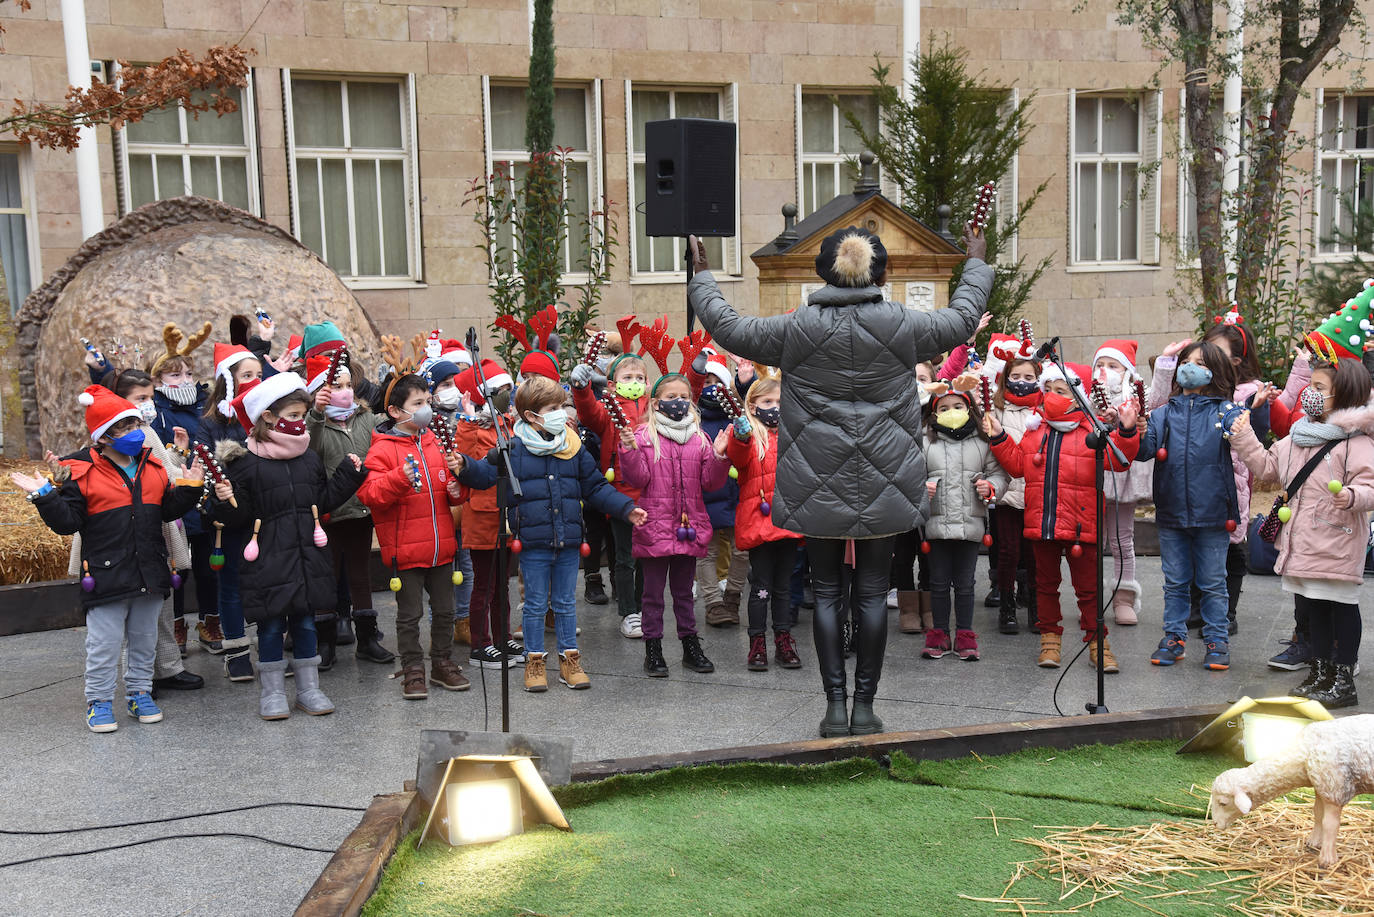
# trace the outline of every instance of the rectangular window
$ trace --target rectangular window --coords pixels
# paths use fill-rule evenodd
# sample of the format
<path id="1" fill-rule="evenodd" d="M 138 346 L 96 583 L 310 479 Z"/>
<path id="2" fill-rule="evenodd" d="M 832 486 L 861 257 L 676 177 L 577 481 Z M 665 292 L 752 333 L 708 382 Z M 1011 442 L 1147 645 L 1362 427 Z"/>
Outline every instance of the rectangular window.
<path id="1" fill-rule="evenodd" d="M 16 148 L 0 146 L 0 264 L 3 268 L 5 293 L 9 300 L 11 316 L 17 311 L 33 288 L 34 282 L 41 272 L 39 264 L 35 214 L 33 206 L 31 178 L 23 158 L 27 152 Z"/>
<path id="2" fill-rule="evenodd" d="M 138 122 L 128 123 L 120 132 L 118 164 L 121 168 L 121 208 L 126 212 L 153 201 L 189 195 L 216 199 L 260 216 L 253 96 L 251 80 L 247 88 L 233 91 L 239 108 L 233 113 L 218 117 L 213 110 L 189 114 L 180 104 L 150 112 Z"/>
<path id="3" fill-rule="evenodd" d="M 1137 264 L 1158 262 L 1158 184 L 1157 180 L 1159 93 L 1125 97 L 1079 95 L 1070 91 L 1070 156 L 1071 188 L 1070 219 L 1071 261 L 1076 264 Z"/>
<path id="4" fill-rule="evenodd" d="M 1374 206 L 1374 95 L 1339 93 L 1327 98 L 1318 96 L 1318 161 L 1320 190 L 1318 206 L 1318 253 L 1325 255 L 1348 255 L 1356 252 L 1356 214 Z"/>
<path id="5" fill-rule="evenodd" d="M 414 86 L 411 78 L 332 77 L 283 71 L 291 178 L 293 228 L 298 239 L 322 257 L 340 275 L 352 281 L 414 281 L 419 279 L 417 183 L 414 135 Z"/>
<path id="6" fill-rule="evenodd" d="M 850 192 L 857 178 L 857 169 L 851 164 L 865 148 L 859 136 L 845 114 L 853 114 L 871 136 L 878 133 L 878 107 L 872 93 L 832 93 L 799 89 L 797 109 L 799 186 L 799 217 L 810 215 L 838 195 Z"/>
<path id="7" fill-rule="evenodd" d="M 588 253 L 584 229 L 589 211 L 601 209 L 602 191 L 599 165 L 600 93 L 596 86 L 555 87 L 553 146 L 567 151 L 563 179 L 566 204 L 565 237 L 562 247 L 563 273 L 570 279 L 586 273 Z M 527 172 L 530 158 L 525 138 L 526 117 L 528 109 L 525 85 L 492 84 L 484 77 L 487 131 L 486 144 L 488 175 L 499 173 L 514 187 Z M 514 253 L 516 242 L 513 227 L 497 226 L 499 249 Z"/>
<path id="8" fill-rule="evenodd" d="M 626 80 L 627 120 L 628 125 L 629 199 L 634 203 L 629 211 L 633 244 L 631 251 L 631 277 L 671 280 L 685 276 L 685 240 L 665 237 L 649 237 L 645 230 L 644 210 L 647 188 L 644 143 L 644 126 L 647 122 L 676 118 L 694 118 L 735 121 L 736 87 L 692 87 L 670 88 L 651 86 L 636 87 Z M 738 236 L 729 238 L 711 237 L 703 239 L 709 264 L 723 266 L 722 273 L 740 275 Z M 734 225 L 739 226 L 738 192 Z M 736 175 L 738 183 L 738 152 L 736 158 Z"/>

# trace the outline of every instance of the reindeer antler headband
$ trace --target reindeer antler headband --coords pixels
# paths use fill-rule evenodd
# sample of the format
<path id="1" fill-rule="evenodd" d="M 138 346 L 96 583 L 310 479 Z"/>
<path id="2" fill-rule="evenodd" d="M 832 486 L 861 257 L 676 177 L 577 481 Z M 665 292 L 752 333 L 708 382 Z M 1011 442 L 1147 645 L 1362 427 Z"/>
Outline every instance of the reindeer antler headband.
<path id="1" fill-rule="evenodd" d="M 188 337 L 172 322 L 165 323 L 163 330 L 163 337 L 165 352 L 154 359 L 149 368 L 149 375 L 156 377 L 161 368 L 170 360 L 177 357 L 186 358 L 212 335 L 212 324 L 206 321 L 199 331 Z"/>

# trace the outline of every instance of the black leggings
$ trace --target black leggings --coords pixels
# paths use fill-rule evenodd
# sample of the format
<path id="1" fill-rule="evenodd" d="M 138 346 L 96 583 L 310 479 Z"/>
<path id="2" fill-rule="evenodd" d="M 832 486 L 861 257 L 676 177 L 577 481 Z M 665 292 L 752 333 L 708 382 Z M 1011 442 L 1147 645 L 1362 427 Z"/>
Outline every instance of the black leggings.
<path id="1" fill-rule="evenodd" d="M 926 534 L 923 529 L 915 529 L 895 537 L 894 545 L 890 587 L 899 591 L 930 591 L 929 570 L 926 556 L 919 550 Z M 913 564 L 918 570 L 913 578 Z"/>
<path id="2" fill-rule="evenodd" d="M 857 655 L 853 696 L 856 701 L 871 703 L 875 697 L 881 672 L 887 632 L 886 600 L 895 536 L 855 541 L 854 590 L 858 597 L 854 613 L 858 623 Z M 808 537 L 807 545 L 817 606 L 813 620 L 814 638 L 824 690 L 829 700 L 842 700 L 846 697 L 847 684 L 841 623 L 847 606 L 840 589 L 847 541 L 841 539 Z"/>
<path id="3" fill-rule="evenodd" d="M 751 637 L 764 635 L 766 629 L 768 613 L 771 606 L 774 631 L 790 631 L 796 622 L 791 606 L 791 578 L 796 562 L 797 540 L 790 538 L 767 542 L 748 550 L 749 562 L 748 633 Z"/>
<path id="4" fill-rule="evenodd" d="M 933 540 L 929 559 L 931 571 L 931 604 L 934 627 L 950 634 L 951 588 L 954 596 L 953 605 L 957 630 L 973 630 L 974 594 L 980 542 L 957 540 Z"/>
<path id="5" fill-rule="evenodd" d="M 1346 604 L 1328 600 L 1318 600 L 1295 595 L 1295 603 L 1298 617 L 1306 617 L 1310 631 L 1312 649 L 1315 657 L 1334 660 L 1337 664 L 1353 666 L 1357 662 L 1362 633 L 1362 623 L 1358 604 Z"/>

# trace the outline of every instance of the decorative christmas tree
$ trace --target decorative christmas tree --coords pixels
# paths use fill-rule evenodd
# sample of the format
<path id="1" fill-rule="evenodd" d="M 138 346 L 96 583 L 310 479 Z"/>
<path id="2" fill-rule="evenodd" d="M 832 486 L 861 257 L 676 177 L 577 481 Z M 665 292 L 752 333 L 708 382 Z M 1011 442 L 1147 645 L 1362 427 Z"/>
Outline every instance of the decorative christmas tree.
<path id="1" fill-rule="evenodd" d="M 1348 301 L 1316 329 L 1305 336 L 1307 342 L 1318 355 L 1332 361 L 1342 358 L 1359 359 L 1366 346 L 1366 342 L 1374 331 L 1374 324 L 1371 320 L 1371 307 L 1374 302 L 1374 279 L 1365 280 L 1361 293 Z"/>

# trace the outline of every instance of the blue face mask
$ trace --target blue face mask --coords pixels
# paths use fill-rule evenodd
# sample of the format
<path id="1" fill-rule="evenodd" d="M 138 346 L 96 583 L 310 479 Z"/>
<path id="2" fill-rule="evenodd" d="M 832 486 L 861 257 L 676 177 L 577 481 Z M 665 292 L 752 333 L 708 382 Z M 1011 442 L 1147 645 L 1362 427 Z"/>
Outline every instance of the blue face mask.
<path id="1" fill-rule="evenodd" d="M 145 436 L 142 428 L 136 428 L 112 440 L 110 445 L 118 452 L 126 456 L 133 457 L 140 453 L 144 443 Z"/>
<path id="2" fill-rule="evenodd" d="M 1180 364 L 1174 377 L 1182 389 L 1187 390 L 1200 389 L 1210 384 L 1213 379 L 1213 372 L 1204 366 L 1190 362 Z"/>

